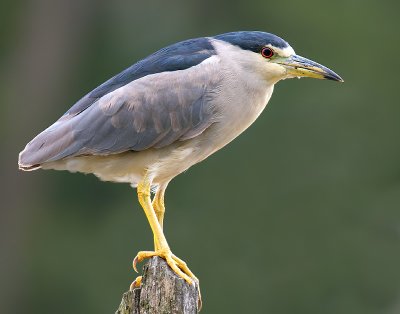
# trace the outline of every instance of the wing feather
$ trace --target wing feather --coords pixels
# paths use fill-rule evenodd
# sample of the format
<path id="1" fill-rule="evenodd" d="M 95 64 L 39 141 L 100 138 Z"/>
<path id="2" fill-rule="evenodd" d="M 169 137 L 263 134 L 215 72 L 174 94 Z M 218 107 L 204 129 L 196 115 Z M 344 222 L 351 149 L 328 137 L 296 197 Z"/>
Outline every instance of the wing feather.
<path id="1" fill-rule="evenodd" d="M 103 96 L 133 81 L 151 74 L 174 71 L 187 69 L 202 62 L 211 56 L 216 54 L 215 50 L 208 38 L 196 38 L 177 43 L 164 48 L 156 52 L 144 59 L 139 61 L 102 84 L 86 95 L 81 99 L 65 113 L 66 116 L 78 114 L 90 106 Z"/>
<path id="2" fill-rule="evenodd" d="M 212 124 L 217 121 L 218 114 L 212 100 L 212 96 L 219 87 L 220 83 L 220 74 L 212 62 L 206 62 L 185 70 L 152 74 L 134 81 L 101 97 L 90 106 L 80 113 L 61 117 L 57 122 L 44 131 L 31 141 L 20 155 L 20 166 L 25 167 L 30 167 L 72 156 L 87 155 L 103 155 L 114 154 L 129 151 L 140 151 L 150 148 L 161 148 L 177 141 L 187 140 L 200 134 Z M 213 56 L 215 63 L 219 59 Z"/>

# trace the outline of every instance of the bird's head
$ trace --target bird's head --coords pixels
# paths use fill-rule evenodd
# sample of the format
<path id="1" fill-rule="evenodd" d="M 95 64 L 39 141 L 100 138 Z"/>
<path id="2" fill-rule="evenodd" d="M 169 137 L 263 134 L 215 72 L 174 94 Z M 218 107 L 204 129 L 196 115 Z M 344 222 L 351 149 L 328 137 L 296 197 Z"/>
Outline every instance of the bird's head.
<path id="1" fill-rule="evenodd" d="M 215 36 L 216 39 L 225 41 L 243 50 L 243 57 L 253 65 L 255 69 L 259 72 L 269 81 L 274 84 L 280 80 L 289 78 L 302 77 L 308 77 L 320 79 L 325 79 L 343 82 L 343 79 L 337 74 L 328 68 L 316 62 L 296 54 L 292 47 L 284 40 L 273 34 L 256 31 L 245 31 L 241 32 L 233 32 Z"/>

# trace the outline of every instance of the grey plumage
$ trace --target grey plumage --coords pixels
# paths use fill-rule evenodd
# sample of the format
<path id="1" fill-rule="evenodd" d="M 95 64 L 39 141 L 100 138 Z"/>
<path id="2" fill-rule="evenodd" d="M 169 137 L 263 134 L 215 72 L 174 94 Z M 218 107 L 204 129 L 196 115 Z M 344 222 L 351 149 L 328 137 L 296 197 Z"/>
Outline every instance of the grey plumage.
<path id="1" fill-rule="evenodd" d="M 171 45 L 160 50 L 141 60 L 105 82 L 86 95 L 67 111 L 65 115 L 71 115 L 79 113 L 83 111 L 101 97 L 133 81 L 151 74 L 181 70 L 187 69 L 200 63 L 211 56 L 217 54 L 207 38 L 197 38 L 188 40 Z"/>
<path id="2" fill-rule="evenodd" d="M 85 110 L 75 115 L 65 115 L 29 143 L 20 158 L 22 165 L 33 166 L 67 157 L 91 154 L 102 155 L 120 153 L 128 150 L 135 151 L 141 151 L 152 147 L 159 148 L 166 146 L 176 141 L 189 139 L 201 133 L 215 121 L 216 112 L 212 106 L 210 90 L 215 90 L 218 84 L 218 77 L 210 76 L 206 73 L 199 75 L 184 73 L 177 75 L 173 72 L 166 72 L 148 76 L 132 82 L 121 88 L 102 97 Z"/>
<path id="3" fill-rule="evenodd" d="M 217 86 L 218 82 L 205 75 L 189 77 L 184 70 L 197 65 L 214 54 L 214 50 L 208 39 L 200 38 L 185 41 L 165 48 L 140 61 L 109 80 L 85 96 L 73 106 L 54 124 L 45 130 L 32 140 L 21 154 L 19 162 L 22 168 L 34 168 L 43 163 L 53 161 L 67 157 L 91 154 L 98 155 L 114 154 L 126 151 L 141 151 L 152 147 L 161 148 L 175 141 L 189 139 L 199 134 L 212 124 L 214 112 L 210 102 L 206 101 L 210 90 Z M 181 71 L 181 76 L 173 75 L 175 71 Z"/>

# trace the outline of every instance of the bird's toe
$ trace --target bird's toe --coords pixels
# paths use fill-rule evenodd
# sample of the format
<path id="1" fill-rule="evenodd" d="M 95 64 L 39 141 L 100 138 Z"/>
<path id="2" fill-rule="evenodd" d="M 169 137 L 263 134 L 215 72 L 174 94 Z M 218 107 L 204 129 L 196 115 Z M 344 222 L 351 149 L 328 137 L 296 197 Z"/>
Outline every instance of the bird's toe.
<path id="1" fill-rule="evenodd" d="M 142 276 L 138 276 L 131 284 L 129 290 L 131 291 L 137 288 L 140 288 L 142 281 Z"/>
<path id="2" fill-rule="evenodd" d="M 156 251 L 139 251 L 133 261 L 133 267 L 136 272 L 138 272 L 137 267 L 137 263 L 139 263 L 146 259 L 154 256 L 158 256 L 164 259 L 170 267 L 177 275 L 185 280 L 188 284 L 192 284 L 193 280 L 197 282 L 199 281 L 194 274 L 190 270 L 185 262 L 173 254 L 168 250 L 160 250 Z"/>

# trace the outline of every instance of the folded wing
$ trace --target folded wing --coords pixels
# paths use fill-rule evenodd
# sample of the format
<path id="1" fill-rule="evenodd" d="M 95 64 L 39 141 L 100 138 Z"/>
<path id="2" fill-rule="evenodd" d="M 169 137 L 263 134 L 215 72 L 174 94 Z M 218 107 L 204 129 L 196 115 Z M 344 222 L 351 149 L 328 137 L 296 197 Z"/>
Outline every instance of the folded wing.
<path id="1" fill-rule="evenodd" d="M 39 168 L 41 164 L 73 156 L 88 155 L 103 155 L 114 154 L 129 151 L 140 151 L 150 148 L 162 148 L 176 141 L 188 140 L 200 134 L 212 124 L 218 120 L 218 113 L 213 105 L 213 100 L 218 92 L 219 86 L 219 74 L 215 66 L 218 61 L 217 56 L 213 56 L 202 63 L 184 70 L 151 74 L 133 81 L 102 96 L 92 104 L 83 110 L 64 115 L 55 123 L 32 140 L 20 155 L 19 164 L 22 169 Z"/>

